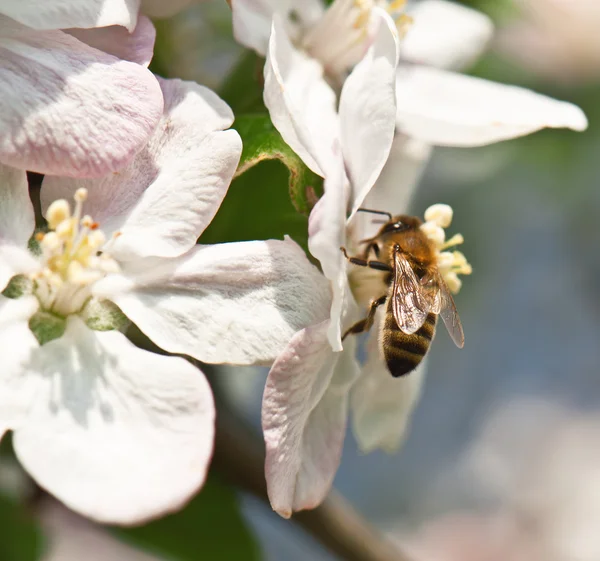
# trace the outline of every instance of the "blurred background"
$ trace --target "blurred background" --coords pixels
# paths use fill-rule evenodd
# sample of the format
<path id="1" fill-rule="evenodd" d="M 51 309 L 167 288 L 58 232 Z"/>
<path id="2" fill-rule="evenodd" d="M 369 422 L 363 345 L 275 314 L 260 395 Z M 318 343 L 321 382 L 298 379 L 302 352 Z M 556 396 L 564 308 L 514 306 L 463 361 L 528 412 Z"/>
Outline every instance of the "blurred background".
<path id="1" fill-rule="evenodd" d="M 436 149 L 410 209 L 419 215 L 432 203 L 443 202 L 455 207 L 452 230 L 465 236 L 464 252 L 475 269 L 456 299 L 466 336 L 465 348 L 459 352 L 441 330 L 431 350 L 428 378 L 405 445 L 397 455 L 360 454 L 349 432 L 335 487 L 373 524 L 397 541 L 417 561 L 598 561 L 600 557 L 600 344 L 600 125 L 600 6 L 596 0 L 472 0 L 462 2 L 493 17 L 498 30 L 488 52 L 469 73 L 500 82 L 518 84 L 579 105 L 586 112 L 591 126 L 586 133 L 548 130 L 520 139 L 476 149 Z M 128 561 L 207 559 L 290 561 L 336 559 L 294 525 L 272 513 L 267 505 L 245 494 L 235 494 L 218 483 L 210 490 L 215 517 L 194 518 L 194 504 L 165 525 L 117 535 L 75 516 L 47 498 L 40 507 L 41 528 L 24 513 L 22 521 L 0 520 L 1 533 L 35 545 L 2 550 L 2 561 L 40 559 L 55 561 L 117 559 Z M 223 0 L 210 0 L 157 24 L 158 39 L 154 70 L 160 74 L 195 80 L 219 91 L 226 76 L 244 53 L 231 36 L 229 9 Z M 222 390 L 248 422 L 260 428 L 260 405 L 266 370 L 255 368 L 230 368 L 218 373 Z M 224 557 L 192 549 L 201 535 L 226 540 L 236 526 L 235 540 L 244 540 L 244 547 Z M 0 471 L 0 487 L 10 496 L 22 496 L 18 467 L 6 459 Z M 266 163 L 262 171 L 285 189 L 286 171 L 279 163 Z M 241 515 L 232 527 L 218 512 L 233 502 L 241 505 Z M 157 552 L 150 537 L 158 531 L 177 544 Z M 283 211 L 299 233 L 307 224 L 289 208 Z M 249 238 L 272 235 L 256 226 L 243 235 Z M 236 236 L 215 229 L 214 242 Z M 259 175 L 243 180 L 257 182 Z"/>

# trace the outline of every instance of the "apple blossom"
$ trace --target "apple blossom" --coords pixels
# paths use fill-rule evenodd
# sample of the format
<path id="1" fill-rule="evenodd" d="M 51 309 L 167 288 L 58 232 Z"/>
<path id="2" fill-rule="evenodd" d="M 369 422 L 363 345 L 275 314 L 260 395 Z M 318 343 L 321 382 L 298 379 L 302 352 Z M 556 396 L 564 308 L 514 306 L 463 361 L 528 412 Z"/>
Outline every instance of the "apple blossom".
<path id="1" fill-rule="evenodd" d="M 100 179 L 45 178 L 40 195 L 49 230 L 35 235 L 40 254 L 31 254 L 26 246 L 35 226 L 24 171 L 4 166 L 0 168 L 0 304 L 0 347 L 4 351 L 0 387 L 0 435 L 11 429 L 16 456 L 35 481 L 75 511 L 104 522 L 132 524 L 178 508 L 203 484 L 212 451 L 214 408 L 211 391 L 201 372 L 183 358 L 159 355 L 137 348 L 119 331 L 127 317 L 158 346 L 168 352 L 188 355 L 205 362 L 244 364 L 272 362 L 297 330 L 323 320 L 330 296 L 328 284 L 291 239 L 196 246 L 196 240 L 218 211 L 242 152 L 238 133 L 228 129 L 234 118 L 228 106 L 210 90 L 189 82 L 160 80 L 166 110 L 151 140 L 127 167 Z"/>
<path id="2" fill-rule="evenodd" d="M 147 66 L 152 56 L 155 32 L 152 23 L 143 16 L 138 17 L 137 4 L 134 0 L 90 0 L 86 1 L 52 0 L 41 2 L 7 0 L 0 7 L 0 163 L 37 172 L 79 177 L 99 176 L 118 169 L 130 161 L 149 139 L 161 115 L 163 102 L 159 85 Z"/>
<path id="3" fill-rule="evenodd" d="M 443 0 L 423 0 L 409 12 L 414 21 L 406 33 L 407 59 L 412 62 L 399 65 L 396 88 L 397 98 L 397 123 L 398 131 L 411 137 L 434 145 L 457 146 L 479 146 L 525 135 L 546 127 L 557 128 L 570 128 L 579 132 L 587 127 L 587 121 L 582 111 L 572 104 L 552 99 L 523 88 L 496 83 L 451 72 L 444 68 L 459 68 L 475 59 L 490 38 L 491 25 L 482 14 L 473 15 L 472 10 Z M 462 31 L 463 41 L 458 42 L 453 29 Z"/>
<path id="4" fill-rule="evenodd" d="M 406 59 L 397 70 L 389 53 L 384 72 L 366 72 L 384 52 L 385 38 L 392 26 L 381 24 L 369 52 L 343 83 L 337 115 L 335 94 L 324 81 L 322 66 L 295 48 L 278 16 L 274 16 L 265 69 L 265 101 L 273 121 L 283 137 L 312 170 L 325 176 L 324 195 L 311 212 L 309 224 L 309 250 L 320 260 L 325 277 L 331 282 L 333 297 L 330 319 L 297 332 L 271 368 L 264 393 L 262 419 L 267 451 L 266 470 L 269 495 L 274 510 L 287 517 L 294 511 L 317 506 L 331 485 L 340 458 L 351 394 L 355 434 L 363 451 L 381 447 L 391 451 L 399 446 L 421 387 L 425 364 L 401 380 L 392 379 L 379 352 L 376 334 L 367 343 L 367 359 L 361 370 L 354 358 L 354 340 L 345 339 L 342 353 L 338 335 L 357 318 L 349 293 L 344 262 L 340 263 L 339 247 L 373 235 L 373 224 L 352 212 L 346 225 L 346 210 L 354 211 L 361 205 L 403 214 L 433 144 L 470 145 L 483 144 L 525 134 L 546 126 L 567 126 L 580 131 L 587 123 L 579 108 L 521 89 L 490 83 L 417 64 L 413 61 L 458 66 L 473 59 L 490 37 L 491 24 L 485 17 L 448 2 L 420 2 L 410 13 L 414 20 L 406 35 Z M 471 270 L 461 254 L 439 257 L 449 284 L 457 291 L 461 284 L 455 273 Z M 388 80 L 390 68 L 394 75 L 397 105 L 394 121 L 398 131 L 392 144 L 391 128 L 377 111 L 394 87 Z M 413 34 L 420 29 L 431 38 L 427 41 Z M 387 15 L 379 12 L 382 22 L 390 21 Z M 491 95 L 472 100 L 479 92 Z M 436 34 L 426 26 L 438 26 Z M 377 100 L 373 108 L 367 100 Z"/>

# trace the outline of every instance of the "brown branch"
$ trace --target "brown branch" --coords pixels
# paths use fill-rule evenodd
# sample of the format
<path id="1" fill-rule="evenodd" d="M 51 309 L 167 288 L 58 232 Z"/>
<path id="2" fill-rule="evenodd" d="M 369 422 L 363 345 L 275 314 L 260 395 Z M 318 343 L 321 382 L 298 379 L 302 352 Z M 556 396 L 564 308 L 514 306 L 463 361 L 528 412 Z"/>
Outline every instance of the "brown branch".
<path id="1" fill-rule="evenodd" d="M 332 491 L 323 503 L 315 509 L 294 514 L 292 520 L 300 525 L 321 543 L 345 561 L 409 561 L 407 557 L 373 528 L 336 492 Z M 234 484 L 268 502 L 264 472 L 264 456 L 262 440 L 233 414 L 227 407 L 222 405 L 218 408 L 214 466 Z"/>

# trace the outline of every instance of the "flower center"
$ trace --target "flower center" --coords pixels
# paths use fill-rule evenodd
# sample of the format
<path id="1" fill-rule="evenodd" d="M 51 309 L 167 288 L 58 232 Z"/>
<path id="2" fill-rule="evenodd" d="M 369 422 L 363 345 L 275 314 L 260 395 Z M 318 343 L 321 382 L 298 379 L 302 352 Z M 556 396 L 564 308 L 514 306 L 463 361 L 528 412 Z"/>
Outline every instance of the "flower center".
<path id="1" fill-rule="evenodd" d="M 82 216 L 83 203 L 87 198 L 87 189 L 78 189 L 74 196 L 75 206 L 72 214 L 68 201 L 61 199 L 52 203 L 48 209 L 47 214 L 49 229 L 47 233 L 38 233 L 36 237 L 42 252 L 42 269 L 30 275 L 33 285 L 33 293 L 38 299 L 43 310 L 65 317 L 81 311 L 91 296 L 91 285 L 108 273 L 120 271 L 117 262 L 101 249 L 106 241 L 106 237 L 89 215 Z"/>
<path id="2" fill-rule="evenodd" d="M 313 57 L 321 61 L 327 74 L 341 83 L 346 73 L 361 60 L 372 42 L 375 29 L 371 17 L 373 8 L 377 5 L 382 5 L 394 19 L 401 34 L 409 20 L 408 16 L 399 13 L 407 0 L 335 0 L 317 23 L 305 31 L 299 43 L 302 48 Z"/>
<path id="3" fill-rule="evenodd" d="M 428 208 L 425 213 L 425 222 L 421 225 L 421 229 L 433 243 L 437 252 L 438 269 L 451 292 L 456 293 L 461 289 L 462 282 L 457 275 L 467 275 L 472 273 L 472 268 L 463 253 L 459 251 L 446 251 L 449 249 L 463 243 L 465 238 L 460 234 L 456 234 L 449 239 L 445 240 L 445 229 L 452 223 L 453 211 L 449 205 L 435 204 Z"/>

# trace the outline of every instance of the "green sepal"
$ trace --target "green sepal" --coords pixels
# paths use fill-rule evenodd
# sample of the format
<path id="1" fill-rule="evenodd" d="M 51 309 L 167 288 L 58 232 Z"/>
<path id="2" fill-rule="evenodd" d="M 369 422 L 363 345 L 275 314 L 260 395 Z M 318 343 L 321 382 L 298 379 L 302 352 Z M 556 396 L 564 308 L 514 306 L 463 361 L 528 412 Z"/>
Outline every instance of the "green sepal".
<path id="1" fill-rule="evenodd" d="M 272 123 L 267 114 L 238 115 L 233 127 L 238 131 L 243 141 L 243 149 L 236 176 L 240 175 L 261 162 L 276 159 L 283 163 L 287 167 L 289 174 L 289 195 L 292 202 L 297 211 L 303 214 L 308 214 L 322 191 L 323 180 L 309 169 L 300 158 L 285 142 Z"/>
<path id="2" fill-rule="evenodd" d="M 64 334 L 66 327 L 66 318 L 44 311 L 38 311 L 29 319 L 29 327 L 32 332 L 40 344 L 43 345 L 51 341 L 59 338 Z"/>
<path id="3" fill-rule="evenodd" d="M 121 330 L 129 324 L 129 320 L 116 304 L 107 300 L 100 301 L 93 298 L 86 304 L 82 314 L 86 324 L 91 329 L 97 331 Z"/>
<path id="4" fill-rule="evenodd" d="M 32 283 L 30 279 L 24 275 L 17 275 L 12 277 L 5 289 L 1 293 L 4 297 L 11 299 L 15 299 L 20 297 L 26 294 L 30 294 L 32 290 Z"/>

